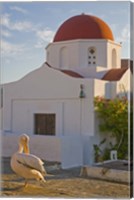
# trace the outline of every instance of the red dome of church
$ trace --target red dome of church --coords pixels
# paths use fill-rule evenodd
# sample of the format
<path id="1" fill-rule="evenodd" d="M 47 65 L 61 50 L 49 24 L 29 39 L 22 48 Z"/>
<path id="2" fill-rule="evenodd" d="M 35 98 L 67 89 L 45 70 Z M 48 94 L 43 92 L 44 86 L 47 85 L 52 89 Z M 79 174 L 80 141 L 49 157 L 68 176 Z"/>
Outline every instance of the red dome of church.
<path id="1" fill-rule="evenodd" d="M 78 15 L 70 18 L 63 23 L 59 28 L 54 38 L 53 42 L 57 42 L 69 40 L 82 39 L 101 39 L 114 40 L 114 38 L 112 32 L 110 28 L 104 21 L 97 17 L 89 15 L 81 14 L 83 15 Z"/>

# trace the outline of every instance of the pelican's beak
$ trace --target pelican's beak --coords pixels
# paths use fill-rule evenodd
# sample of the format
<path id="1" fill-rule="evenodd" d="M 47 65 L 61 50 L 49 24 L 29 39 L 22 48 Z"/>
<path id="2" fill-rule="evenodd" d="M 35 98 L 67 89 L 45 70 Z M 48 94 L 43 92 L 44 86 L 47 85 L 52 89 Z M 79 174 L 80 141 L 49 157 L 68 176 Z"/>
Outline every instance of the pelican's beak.
<path id="1" fill-rule="evenodd" d="M 46 180 L 44 179 L 40 181 L 40 186 L 44 187 L 45 185 L 46 187 Z"/>
<path id="2" fill-rule="evenodd" d="M 29 150 L 29 145 L 28 144 L 24 144 L 24 148 L 23 149 L 24 153 L 29 154 L 30 153 Z"/>

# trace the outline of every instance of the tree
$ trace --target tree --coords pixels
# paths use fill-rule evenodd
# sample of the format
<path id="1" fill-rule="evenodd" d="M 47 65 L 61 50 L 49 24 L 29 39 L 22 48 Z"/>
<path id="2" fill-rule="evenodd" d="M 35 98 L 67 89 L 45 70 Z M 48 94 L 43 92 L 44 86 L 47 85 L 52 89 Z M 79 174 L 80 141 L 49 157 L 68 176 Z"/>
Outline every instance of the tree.
<path id="1" fill-rule="evenodd" d="M 101 132 L 104 132 L 108 134 L 116 139 L 116 144 L 114 145 L 114 149 L 118 151 L 118 158 L 123 159 L 128 155 L 128 102 L 126 98 L 119 99 L 119 98 L 108 100 L 102 97 L 97 96 L 94 101 L 95 107 L 95 109 L 98 115 L 99 121 L 99 127 Z"/>

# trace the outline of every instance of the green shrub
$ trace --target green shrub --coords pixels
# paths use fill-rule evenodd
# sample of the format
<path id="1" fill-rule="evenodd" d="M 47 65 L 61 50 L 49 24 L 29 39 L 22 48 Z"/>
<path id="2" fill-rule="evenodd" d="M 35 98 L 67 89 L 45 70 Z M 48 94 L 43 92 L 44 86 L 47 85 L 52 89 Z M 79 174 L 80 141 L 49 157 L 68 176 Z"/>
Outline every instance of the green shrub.
<path id="1" fill-rule="evenodd" d="M 99 128 L 102 133 L 106 133 L 110 135 L 108 136 L 115 138 L 116 143 L 115 144 L 113 147 L 112 144 L 109 144 L 109 147 L 108 147 L 104 150 L 102 158 L 105 160 L 105 159 L 109 159 L 111 149 L 112 150 L 113 149 L 117 150 L 119 159 L 124 159 L 127 157 L 128 153 L 128 118 L 130 113 L 128 111 L 128 102 L 126 98 L 119 99 L 119 98 L 108 100 L 102 97 L 98 97 L 95 97 L 94 102 L 95 108 L 95 112 L 96 110 L 99 121 Z"/>

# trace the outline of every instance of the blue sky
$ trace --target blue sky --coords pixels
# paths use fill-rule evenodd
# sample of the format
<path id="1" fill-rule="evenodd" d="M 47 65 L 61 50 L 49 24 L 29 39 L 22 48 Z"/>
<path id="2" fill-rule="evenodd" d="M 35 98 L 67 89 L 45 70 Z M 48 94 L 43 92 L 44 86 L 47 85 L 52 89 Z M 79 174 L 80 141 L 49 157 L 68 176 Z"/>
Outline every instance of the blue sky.
<path id="1" fill-rule="evenodd" d="M 1 3 L 1 62 L 2 82 L 8 82 L 15 81 L 21 78 L 29 72 L 41 66 L 45 59 L 45 48 L 49 42 L 51 42 L 58 28 L 64 21 L 73 16 L 83 13 L 97 16 L 104 20 L 111 28 L 113 32 L 114 37 L 116 42 L 122 42 L 122 52 L 121 56 L 124 58 L 130 58 L 130 2 L 128 1 L 110 1 L 92 1 L 77 1 L 79 2 L 68 1 L 64 2 L 60 1 L 58 2 L 44 1 L 42 2 L 5 2 Z"/>

